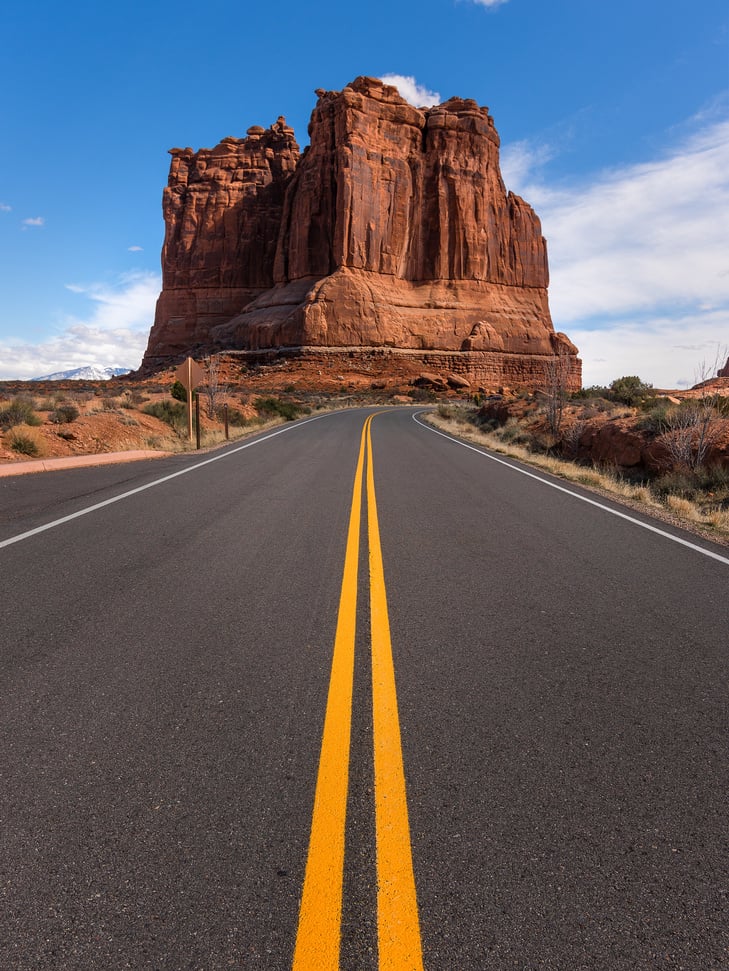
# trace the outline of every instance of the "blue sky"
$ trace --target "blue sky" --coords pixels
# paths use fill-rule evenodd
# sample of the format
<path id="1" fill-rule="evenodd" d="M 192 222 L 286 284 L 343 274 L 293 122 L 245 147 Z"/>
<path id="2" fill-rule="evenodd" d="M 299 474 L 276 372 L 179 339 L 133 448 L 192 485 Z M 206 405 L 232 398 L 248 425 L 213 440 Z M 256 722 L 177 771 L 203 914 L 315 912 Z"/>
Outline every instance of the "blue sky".
<path id="1" fill-rule="evenodd" d="M 438 0 L 300 4 L 190 3 L 128 0 L 123 4 L 8 0 L 0 15 L 0 379 L 23 378 L 86 364 L 137 367 L 142 356 L 160 288 L 159 257 L 163 236 L 161 200 L 172 146 L 211 147 L 226 135 L 242 136 L 253 123 L 268 126 L 283 113 L 304 146 L 316 88 L 339 89 L 359 74 L 408 78 L 400 87 L 422 103 L 459 95 L 489 106 L 502 140 L 502 168 L 506 183 L 535 207 L 549 243 L 552 319 L 580 346 L 585 384 L 605 383 L 622 374 L 636 374 L 662 388 L 687 385 L 729 345 L 729 12 L 725 0 L 499 0 Z"/>

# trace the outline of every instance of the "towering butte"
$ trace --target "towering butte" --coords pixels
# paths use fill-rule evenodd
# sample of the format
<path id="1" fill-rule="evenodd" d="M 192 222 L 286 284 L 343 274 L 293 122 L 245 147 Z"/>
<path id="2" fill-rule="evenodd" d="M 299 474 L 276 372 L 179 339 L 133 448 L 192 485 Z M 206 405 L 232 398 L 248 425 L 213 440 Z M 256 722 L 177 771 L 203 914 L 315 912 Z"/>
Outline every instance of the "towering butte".
<path id="1" fill-rule="evenodd" d="M 544 381 L 545 363 L 559 355 L 569 363 L 569 386 L 580 387 L 580 364 L 574 344 L 552 327 L 547 296 L 548 274 L 546 247 L 536 213 L 519 197 L 506 191 L 499 169 L 499 139 L 487 109 L 457 97 L 430 109 L 414 109 L 395 89 L 375 79 L 360 77 L 338 93 L 320 90 L 309 128 L 310 145 L 301 155 L 292 130 L 281 117 L 270 129 L 250 128 L 245 139 L 226 138 L 212 150 L 173 149 L 169 180 L 162 199 L 166 230 L 162 255 L 163 287 L 141 370 L 151 372 L 187 355 L 226 350 L 288 354 L 317 359 L 340 355 L 366 357 L 386 373 L 393 354 L 408 358 L 416 368 L 447 369 L 477 383 L 533 387 Z"/>

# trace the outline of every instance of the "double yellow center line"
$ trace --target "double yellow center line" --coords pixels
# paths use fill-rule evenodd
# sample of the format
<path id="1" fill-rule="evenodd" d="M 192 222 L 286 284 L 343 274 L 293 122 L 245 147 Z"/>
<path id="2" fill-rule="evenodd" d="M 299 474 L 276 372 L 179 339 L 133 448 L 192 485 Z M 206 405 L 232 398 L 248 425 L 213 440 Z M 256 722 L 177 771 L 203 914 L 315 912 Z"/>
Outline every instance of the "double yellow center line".
<path id="1" fill-rule="evenodd" d="M 423 963 L 412 858 L 394 670 L 375 492 L 371 434 L 372 415 L 364 422 L 356 468 L 337 625 L 307 861 L 292 971 L 339 971 L 340 953 L 346 819 L 353 692 L 360 529 L 365 463 L 366 479 L 371 628 L 375 820 L 377 855 L 377 910 L 379 971 L 422 971 Z"/>

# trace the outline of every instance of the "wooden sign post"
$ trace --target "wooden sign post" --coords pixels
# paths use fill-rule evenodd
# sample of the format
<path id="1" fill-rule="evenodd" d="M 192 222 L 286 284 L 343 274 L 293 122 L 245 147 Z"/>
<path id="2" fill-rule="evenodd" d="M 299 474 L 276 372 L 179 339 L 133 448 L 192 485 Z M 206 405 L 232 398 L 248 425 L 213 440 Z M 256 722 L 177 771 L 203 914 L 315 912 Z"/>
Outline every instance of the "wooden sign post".
<path id="1" fill-rule="evenodd" d="M 176 377 L 183 385 L 187 392 L 187 406 L 188 428 L 189 440 L 192 441 L 193 437 L 192 404 L 192 396 L 195 389 L 205 381 L 205 375 L 203 370 L 192 358 L 188 357 L 177 369 L 175 373 Z"/>

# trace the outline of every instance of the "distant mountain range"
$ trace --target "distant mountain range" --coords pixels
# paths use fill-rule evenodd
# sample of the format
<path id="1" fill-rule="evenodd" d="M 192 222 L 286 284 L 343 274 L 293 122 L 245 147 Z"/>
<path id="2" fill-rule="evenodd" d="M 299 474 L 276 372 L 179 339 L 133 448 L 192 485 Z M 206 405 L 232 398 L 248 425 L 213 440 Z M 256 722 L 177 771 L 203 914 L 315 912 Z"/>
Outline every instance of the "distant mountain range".
<path id="1" fill-rule="evenodd" d="M 65 371 L 57 372 L 30 379 L 34 381 L 77 380 L 94 381 L 106 380 L 130 373 L 131 369 L 107 367 L 103 368 L 95 366 L 87 366 Z"/>

